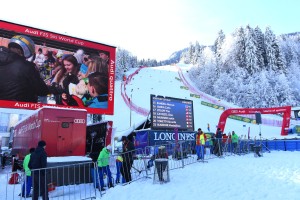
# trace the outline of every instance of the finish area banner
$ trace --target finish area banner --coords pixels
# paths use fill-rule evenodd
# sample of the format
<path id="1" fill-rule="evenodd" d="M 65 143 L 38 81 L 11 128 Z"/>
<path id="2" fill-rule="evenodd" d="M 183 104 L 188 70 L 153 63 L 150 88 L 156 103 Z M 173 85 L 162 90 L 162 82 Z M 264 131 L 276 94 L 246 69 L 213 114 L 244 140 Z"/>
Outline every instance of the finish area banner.
<path id="1" fill-rule="evenodd" d="M 136 133 L 135 143 L 136 147 L 140 148 L 144 148 L 146 146 L 151 146 L 160 144 L 168 142 L 175 142 L 178 134 L 178 141 L 195 141 L 195 132 L 186 132 L 178 131 L 178 133 L 175 133 L 175 131 L 168 131 L 150 130 L 146 130 L 144 131 L 140 131 Z"/>

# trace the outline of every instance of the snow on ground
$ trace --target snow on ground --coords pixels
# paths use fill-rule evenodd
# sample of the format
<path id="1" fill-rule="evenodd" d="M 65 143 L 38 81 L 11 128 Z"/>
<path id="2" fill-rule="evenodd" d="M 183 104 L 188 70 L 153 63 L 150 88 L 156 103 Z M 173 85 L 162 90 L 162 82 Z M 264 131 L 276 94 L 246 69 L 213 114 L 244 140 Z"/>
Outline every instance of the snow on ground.
<path id="1" fill-rule="evenodd" d="M 101 199 L 106 200 L 130 199 L 131 200 L 151 200 L 156 199 L 171 200 L 194 199 L 208 199 L 221 200 L 225 199 L 238 200 L 265 200 L 284 199 L 295 200 L 300 199 L 300 170 L 299 166 L 300 160 L 300 152 L 293 152 L 273 151 L 270 153 L 264 153 L 264 156 L 259 158 L 253 156 L 253 154 L 249 154 L 242 156 L 233 156 L 208 160 L 208 163 L 196 163 L 183 168 L 170 171 L 171 182 L 163 184 L 153 184 L 153 179 L 142 179 L 125 186 L 118 186 L 107 191 Z"/>

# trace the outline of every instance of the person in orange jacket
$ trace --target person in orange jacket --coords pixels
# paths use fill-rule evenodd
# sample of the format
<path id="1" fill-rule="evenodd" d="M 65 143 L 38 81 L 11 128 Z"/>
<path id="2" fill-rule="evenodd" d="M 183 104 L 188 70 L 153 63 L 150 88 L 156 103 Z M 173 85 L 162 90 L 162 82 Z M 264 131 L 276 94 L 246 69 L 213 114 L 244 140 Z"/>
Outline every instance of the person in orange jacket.
<path id="1" fill-rule="evenodd" d="M 198 131 L 196 135 L 196 148 L 197 160 L 203 159 L 204 157 L 204 152 L 205 138 L 204 134 L 201 129 L 202 128 L 198 128 Z"/>

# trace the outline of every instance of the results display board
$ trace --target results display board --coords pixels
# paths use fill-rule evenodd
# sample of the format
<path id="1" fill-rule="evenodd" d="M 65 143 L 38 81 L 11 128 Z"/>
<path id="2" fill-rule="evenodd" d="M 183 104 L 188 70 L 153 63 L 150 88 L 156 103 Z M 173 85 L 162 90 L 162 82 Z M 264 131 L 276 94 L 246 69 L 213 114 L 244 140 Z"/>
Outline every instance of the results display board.
<path id="1" fill-rule="evenodd" d="M 194 123 L 193 104 L 193 100 L 180 99 L 176 98 L 159 96 L 152 95 L 150 96 L 151 104 L 151 128 L 153 129 L 168 130 L 177 128 L 179 130 L 185 130 L 194 131 Z"/>

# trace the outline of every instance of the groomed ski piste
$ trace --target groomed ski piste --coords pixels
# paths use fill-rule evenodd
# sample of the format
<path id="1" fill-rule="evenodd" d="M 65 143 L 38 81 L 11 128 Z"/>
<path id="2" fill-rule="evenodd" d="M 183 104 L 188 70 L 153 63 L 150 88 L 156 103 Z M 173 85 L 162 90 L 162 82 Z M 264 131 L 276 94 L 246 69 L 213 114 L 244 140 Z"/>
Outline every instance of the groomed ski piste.
<path id="1" fill-rule="evenodd" d="M 180 64 L 172 65 L 156 67 L 143 67 L 132 69 L 126 73 L 127 81 L 117 81 L 115 88 L 115 116 L 105 116 L 105 119 L 112 120 L 116 138 L 130 133 L 138 126 L 144 123 L 147 118 L 150 111 L 150 94 L 170 97 L 193 100 L 194 116 L 194 129 L 202 128 L 202 130 L 207 131 L 208 123 L 210 126 L 210 131 L 215 132 L 221 115 L 223 111 L 210 107 L 201 104 L 202 101 L 210 103 L 227 108 L 238 108 L 237 106 L 202 92 L 197 88 L 189 78 L 188 72 L 191 67 L 190 65 Z M 298 136 L 295 134 L 284 136 L 280 136 L 282 119 L 279 115 L 262 115 L 262 125 L 252 124 L 227 118 L 224 134 L 233 131 L 234 131 L 240 136 L 249 134 L 250 138 L 259 138 L 260 131 L 262 136 L 265 139 L 275 139 L 294 138 Z M 194 94 L 199 95 L 200 98 L 190 96 Z M 253 118 L 254 116 L 249 116 Z"/>

